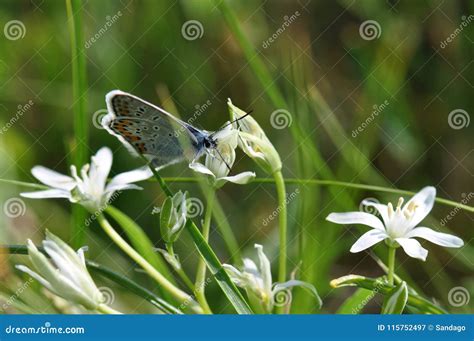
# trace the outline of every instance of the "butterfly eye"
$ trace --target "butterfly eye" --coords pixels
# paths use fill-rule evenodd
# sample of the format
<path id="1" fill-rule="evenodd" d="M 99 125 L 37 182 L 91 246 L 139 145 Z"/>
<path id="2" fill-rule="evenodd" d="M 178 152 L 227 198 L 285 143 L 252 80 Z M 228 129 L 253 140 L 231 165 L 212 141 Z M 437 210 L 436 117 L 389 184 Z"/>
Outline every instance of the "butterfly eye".
<path id="1" fill-rule="evenodd" d="M 153 128 L 156 132 L 157 131 L 160 129 L 159 126 L 153 126 Z"/>
<path id="2" fill-rule="evenodd" d="M 210 142 L 207 140 L 204 141 L 204 145 L 206 148 L 210 148 Z"/>

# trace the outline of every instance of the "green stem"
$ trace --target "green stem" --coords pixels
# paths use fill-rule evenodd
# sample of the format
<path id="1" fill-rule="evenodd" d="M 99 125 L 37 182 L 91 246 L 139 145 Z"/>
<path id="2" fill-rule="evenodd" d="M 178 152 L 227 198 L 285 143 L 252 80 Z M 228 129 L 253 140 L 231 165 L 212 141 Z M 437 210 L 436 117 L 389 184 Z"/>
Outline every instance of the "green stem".
<path id="1" fill-rule="evenodd" d="M 201 309 L 193 299 L 192 297 L 175 286 L 170 282 L 136 251 L 115 231 L 103 214 L 98 216 L 98 221 L 102 228 L 113 241 L 131 258 L 147 272 L 161 287 L 167 291 L 181 303 L 186 305 L 190 304 L 193 309 L 200 313 Z"/>
<path id="2" fill-rule="evenodd" d="M 86 68 L 83 33 L 82 30 L 82 7 L 81 0 L 66 0 L 66 8 L 69 26 L 71 54 L 73 101 L 72 105 L 74 116 L 74 138 L 72 148 L 72 163 L 79 167 L 86 163 L 89 156 L 89 151 L 87 145 L 89 134 L 88 128 L 89 120 L 87 116 L 87 108 L 86 95 L 87 93 Z M 76 204 L 72 209 L 72 220 L 73 224 L 72 243 L 75 247 L 79 247 L 85 244 L 86 232 L 86 227 L 84 223 L 87 213 L 86 209 Z"/>
<path id="3" fill-rule="evenodd" d="M 289 178 L 285 179 L 285 184 L 301 184 L 321 186 L 335 186 L 380 192 L 391 193 L 403 195 L 415 195 L 416 192 L 387 187 L 340 181 L 311 179 L 306 179 Z M 457 207 L 470 212 L 474 212 L 474 207 L 443 198 L 437 197 L 435 201 L 442 204 L 454 207 Z M 195 183 L 197 179 L 190 177 L 168 177 L 163 179 L 168 182 Z M 251 183 L 271 184 L 275 183 L 275 178 L 254 178 Z"/>
<path id="4" fill-rule="evenodd" d="M 212 313 L 207 302 L 205 295 L 205 285 L 206 269 L 207 269 L 205 261 L 201 258 L 198 264 L 195 285 L 195 294 L 198 301 L 207 313 Z M 215 198 L 215 189 L 208 190 L 207 198 L 207 202 L 204 220 L 202 231 L 202 235 L 207 243 L 209 241 L 210 227 L 213 209 Z"/>
<path id="5" fill-rule="evenodd" d="M 195 288 L 194 289 L 194 284 L 185 272 L 181 267 L 178 269 L 174 267 L 173 268 L 187 287 L 192 291 L 194 292 Z M 166 248 L 168 252 L 171 257 L 175 257 L 173 243 L 166 243 Z"/>
<path id="6" fill-rule="evenodd" d="M 114 309 L 107 305 L 103 304 L 102 304 L 96 309 L 100 312 L 104 314 L 124 314 Z"/>
<path id="7" fill-rule="evenodd" d="M 389 246 L 388 261 L 388 282 L 390 286 L 393 286 L 394 284 L 394 272 L 395 260 L 396 248 L 391 246 Z"/>
<path id="8" fill-rule="evenodd" d="M 278 282 L 286 282 L 286 273 L 287 251 L 287 213 L 286 192 L 284 179 L 282 175 L 281 171 L 276 171 L 274 175 L 278 198 L 279 220 L 279 265 Z"/>

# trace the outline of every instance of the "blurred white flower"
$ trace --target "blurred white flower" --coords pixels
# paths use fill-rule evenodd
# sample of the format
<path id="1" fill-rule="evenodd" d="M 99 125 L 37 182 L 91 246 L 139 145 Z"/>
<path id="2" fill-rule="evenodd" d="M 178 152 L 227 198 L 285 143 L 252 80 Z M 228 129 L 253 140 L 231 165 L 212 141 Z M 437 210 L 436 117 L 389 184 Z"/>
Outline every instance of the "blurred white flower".
<path id="1" fill-rule="evenodd" d="M 239 147 L 265 171 L 270 174 L 280 171 L 282 167 L 282 163 L 279 155 L 273 145 L 267 137 L 265 133 L 255 119 L 237 107 L 233 105 L 230 99 L 228 99 L 228 105 L 232 121 L 245 116 L 245 117 L 233 123 L 234 127 L 239 130 L 239 137 L 238 141 Z"/>
<path id="2" fill-rule="evenodd" d="M 236 157 L 235 150 L 237 146 L 238 131 L 233 128 L 231 124 L 216 133 L 214 137 L 217 142 L 216 147 L 209 149 L 206 155 L 204 164 L 197 162 L 193 162 L 188 165 L 194 171 L 204 174 L 209 177 L 215 188 L 223 186 L 226 182 L 230 182 L 238 184 L 245 184 L 252 180 L 255 176 L 255 172 L 243 172 L 233 176 L 228 176 L 230 169 L 233 165 Z"/>
<path id="3" fill-rule="evenodd" d="M 36 272 L 23 265 L 17 265 L 16 268 L 28 274 L 53 293 L 69 301 L 83 305 L 86 309 L 95 310 L 103 303 L 103 298 L 102 294 L 95 284 L 88 271 L 85 264 L 84 253 L 82 248 L 76 252 L 58 237 L 47 231 L 46 232 L 46 238 L 42 243 L 45 251 L 51 259 L 50 260 L 38 250 L 31 240 L 27 241 L 29 258 Z"/>
<path id="4" fill-rule="evenodd" d="M 259 268 L 254 261 L 248 258 L 243 259 L 244 264 L 241 272 L 232 265 L 224 264 L 223 266 L 233 282 L 238 286 L 246 290 L 249 297 L 255 296 L 266 313 L 271 313 L 277 300 L 278 292 L 285 291 L 294 286 L 301 286 L 309 291 L 315 296 L 318 301 L 319 306 L 321 306 L 321 301 L 314 286 L 305 282 L 296 280 L 292 280 L 282 283 L 272 283 L 271 265 L 269 260 L 263 251 L 263 245 L 255 244 L 259 260 Z M 290 303 L 290 299 L 288 301 L 284 303 Z"/>
<path id="5" fill-rule="evenodd" d="M 111 169 L 113 157 L 110 149 L 106 147 L 102 147 L 91 159 L 91 164 L 84 165 L 79 176 L 75 165 L 71 166 L 71 171 L 72 177 L 64 175 L 42 166 L 36 166 L 32 168 L 32 172 L 33 176 L 46 185 L 50 187 L 50 189 L 40 191 L 20 193 L 24 197 L 37 199 L 46 198 L 66 198 L 75 203 L 79 203 L 91 211 L 99 210 L 104 208 L 114 192 L 130 189 L 140 189 L 142 188 L 130 183 L 144 180 L 152 176 L 151 171 L 146 167 L 119 174 L 114 177 L 107 183 L 107 178 Z"/>
<path id="6" fill-rule="evenodd" d="M 374 207 L 381 215 L 383 222 L 377 217 L 369 213 L 361 212 L 331 213 L 326 219 L 331 222 L 339 224 L 363 224 L 373 228 L 364 234 L 355 242 L 350 251 L 354 253 L 362 251 L 385 239 L 391 246 L 401 246 L 410 257 L 425 260 L 428 253 L 415 238 L 416 237 L 425 239 L 433 243 L 446 247 L 458 248 L 464 245 L 463 241 L 458 237 L 448 234 L 435 231 L 427 227 L 416 227 L 429 213 L 433 207 L 436 195 L 436 189 L 433 187 L 425 187 L 413 197 L 403 206 L 404 198 L 400 198 L 396 208 L 394 209 L 392 204 L 385 205 L 370 201 L 363 201 L 364 205 Z"/>

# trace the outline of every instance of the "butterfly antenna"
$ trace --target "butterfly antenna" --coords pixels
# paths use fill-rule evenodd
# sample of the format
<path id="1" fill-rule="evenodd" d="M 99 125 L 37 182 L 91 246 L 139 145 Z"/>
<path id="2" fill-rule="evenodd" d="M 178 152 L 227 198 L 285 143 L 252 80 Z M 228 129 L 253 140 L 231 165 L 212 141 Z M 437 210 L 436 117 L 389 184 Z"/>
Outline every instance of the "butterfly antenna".
<path id="1" fill-rule="evenodd" d="M 217 153 L 220 157 L 221 159 L 225 164 L 229 171 L 231 171 L 231 168 L 224 158 L 220 152 L 216 147 L 215 149 Z"/>
<path id="2" fill-rule="evenodd" d="M 218 131 L 223 129 L 228 126 L 241 120 L 252 113 L 253 111 L 254 110 L 249 110 L 249 112 L 248 112 L 244 115 L 226 124 L 220 128 L 219 129 Z"/>

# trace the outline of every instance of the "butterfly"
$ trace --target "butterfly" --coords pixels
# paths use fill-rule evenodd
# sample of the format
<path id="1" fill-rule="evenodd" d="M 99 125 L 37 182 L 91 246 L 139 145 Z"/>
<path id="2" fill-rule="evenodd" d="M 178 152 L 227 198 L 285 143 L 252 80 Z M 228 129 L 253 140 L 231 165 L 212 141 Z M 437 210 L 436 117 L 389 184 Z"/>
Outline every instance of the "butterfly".
<path id="1" fill-rule="evenodd" d="M 199 129 L 177 118 L 163 109 L 131 94 L 118 90 L 113 90 L 106 95 L 107 115 L 103 117 L 101 124 L 109 133 L 115 136 L 126 146 L 133 151 L 146 157 L 154 167 L 158 169 L 187 159 L 194 161 L 207 152 L 215 150 L 219 153 L 218 148 L 219 142 L 224 141 L 232 132 L 232 121 L 226 124 L 218 130 L 214 132 Z"/>

